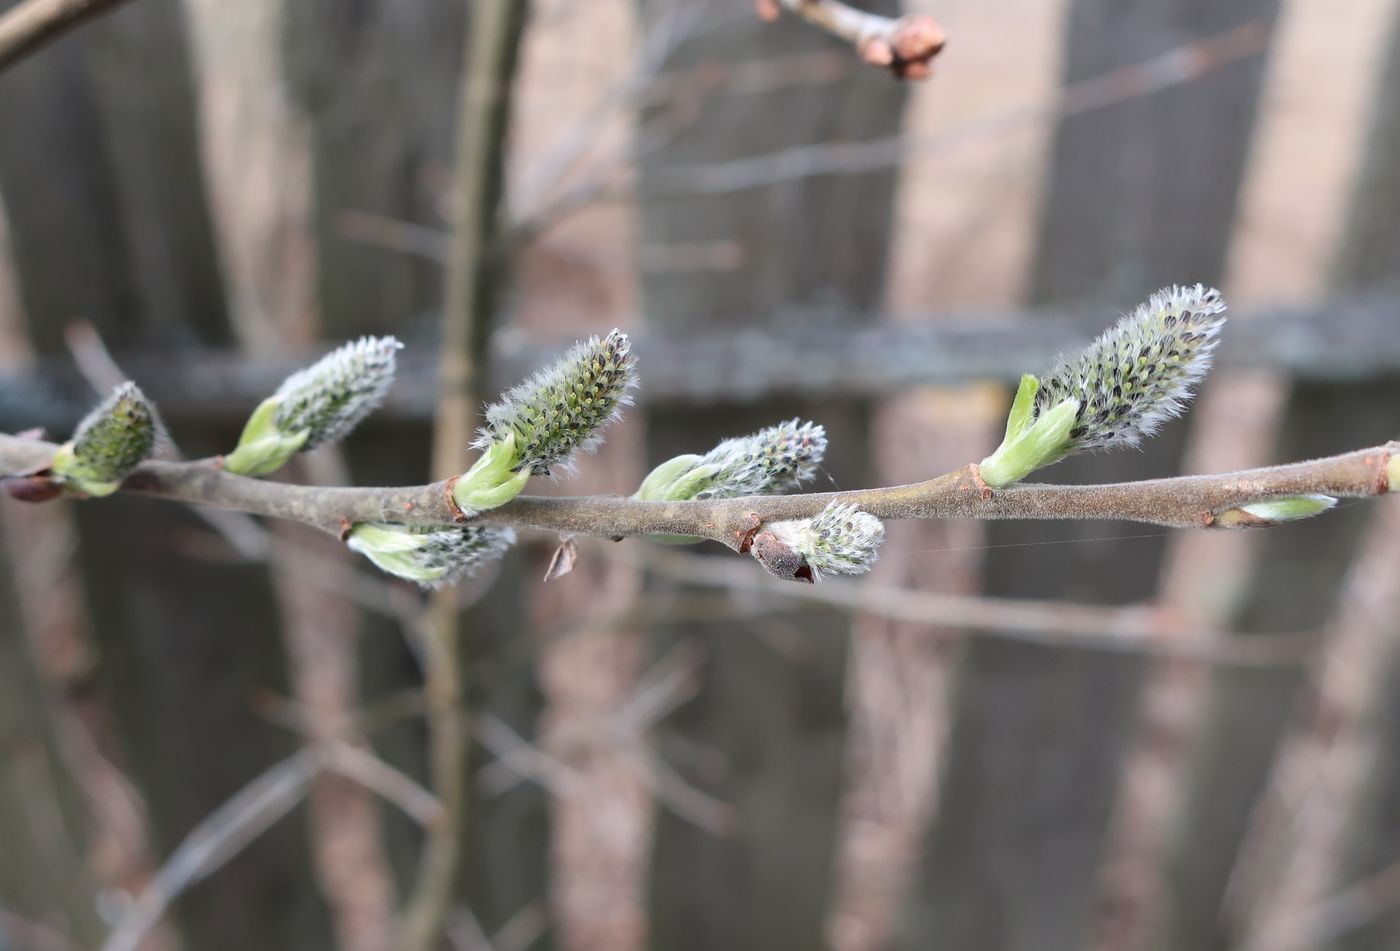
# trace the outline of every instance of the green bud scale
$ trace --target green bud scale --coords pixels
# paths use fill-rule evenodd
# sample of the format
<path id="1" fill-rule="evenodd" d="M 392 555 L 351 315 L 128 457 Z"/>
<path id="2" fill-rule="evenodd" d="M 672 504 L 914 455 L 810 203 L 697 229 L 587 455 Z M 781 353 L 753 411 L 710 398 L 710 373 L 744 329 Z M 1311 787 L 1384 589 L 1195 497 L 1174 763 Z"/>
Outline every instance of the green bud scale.
<path id="1" fill-rule="evenodd" d="M 153 454 L 161 437 L 162 428 L 155 408 L 134 383 L 126 382 L 121 385 L 81 421 L 72 439 L 60 448 L 50 469 L 58 480 L 87 495 L 100 496 L 111 494 L 138 464 Z"/>
<path id="2" fill-rule="evenodd" d="M 516 541 L 513 529 L 487 526 L 455 526 L 442 528 L 371 522 L 356 524 L 347 535 L 346 542 L 351 549 L 363 554 L 383 571 L 430 588 L 436 588 L 452 584 L 472 573 L 485 562 L 498 558 Z"/>
<path id="3" fill-rule="evenodd" d="M 513 434 L 515 459 L 512 470 L 548 476 L 555 467 L 570 469 L 575 450 L 592 451 L 601 441 L 600 430 L 609 422 L 620 417 L 620 408 L 631 402 L 631 391 L 635 385 L 635 364 L 627 335 L 616 329 L 601 339 L 594 337 L 573 347 L 564 357 L 523 384 L 512 389 L 487 410 L 487 423 L 475 445 L 484 450 Z"/>

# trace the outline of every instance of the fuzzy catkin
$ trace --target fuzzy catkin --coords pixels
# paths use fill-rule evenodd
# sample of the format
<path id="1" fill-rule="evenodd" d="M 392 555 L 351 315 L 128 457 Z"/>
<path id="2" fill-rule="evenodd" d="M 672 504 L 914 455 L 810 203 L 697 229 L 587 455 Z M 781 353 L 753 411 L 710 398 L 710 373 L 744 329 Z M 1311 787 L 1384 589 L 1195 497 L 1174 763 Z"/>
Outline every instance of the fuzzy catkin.
<path id="1" fill-rule="evenodd" d="M 548 475 L 556 467 L 568 469 L 577 450 L 592 451 L 601 441 L 600 430 L 609 422 L 620 417 L 620 408 L 630 403 L 635 380 L 635 363 L 627 335 L 616 329 L 603 338 L 593 337 L 573 347 L 561 360 L 510 391 L 487 410 L 487 423 L 476 442 L 477 448 L 486 449 L 510 432 L 514 434 L 517 459 L 513 471 L 529 470 L 534 475 Z"/>
<path id="2" fill-rule="evenodd" d="M 96 482 L 119 482 L 139 464 L 153 453 L 160 438 L 161 426 L 155 408 L 134 383 L 127 382 L 120 385 L 79 424 L 72 440 L 72 463 L 69 468 L 72 475 Z"/>
<path id="3" fill-rule="evenodd" d="M 309 433 L 303 450 L 338 441 L 381 404 L 393 381 L 396 368 L 396 353 L 403 346 L 394 337 L 363 337 L 333 351 L 311 366 L 297 372 L 285 380 L 277 392 L 276 427 L 284 433 Z"/>
<path id="4" fill-rule="evenodd" d="M 720 499 L 791 491 L 812 478 L 823 460 L 828 443 L 823 426 L 794 418 L 748 436 L 725 440 L 700 459 L 698 466 L 716 466 L 718 471 L 709 483 L 692 497 L 698 499 Z"/>
<path id="5" fill-rule="evenodd" d="M 869 571 L 877 560 L 879 549 L 885 538 L 884 526 L 879 519 L 850 503 L 832 502 L 813 519 L 777 522 L 767 526 L 767 531 L 803 558 L 811 573 L 811 580 L 816 581 L 826 574 L 861 574 Z"/>
<path id="6" fill-rule="evenodd" d="M 439 585 L 451 584 L 472 573 L 484 563 L 500 557 L 517 540 L 513 529 L 484 526 L 462 526 L 453 529 L 423 533 L 424 545 L 415 552 L 415 556 L 425 568 L 443 573 L 434 584 Z"/>
<path id="7" fill-rule="evenodd" d="M 1070 451 L 1095 451 L 1134 446 L 1181 412 L 1195 384 L 1206 374 L 1225 319 L 1225 303 L 1219 291 L 1198 284 L 1193 287 L 1171 287 L 1158 292 L 1082 352 L 1062 362 L 1041 378 L 1036 400 L 1036 417 L 1068 399 L 1078 399 L 1079 409 L 1070 435 Z"/>
<path id="8" fill-rule="evenodd" d="M 431 588 L 436 588 L 452 584 L 474 573 L 482 564 L 500 557 L 516 540 L 515 531 L 509 528 L 470 525 L 441 528 L 380 523 L 365 523 L 352 529 L 347 539 L 349 548 L 365 555 L 384 571 Z"/>

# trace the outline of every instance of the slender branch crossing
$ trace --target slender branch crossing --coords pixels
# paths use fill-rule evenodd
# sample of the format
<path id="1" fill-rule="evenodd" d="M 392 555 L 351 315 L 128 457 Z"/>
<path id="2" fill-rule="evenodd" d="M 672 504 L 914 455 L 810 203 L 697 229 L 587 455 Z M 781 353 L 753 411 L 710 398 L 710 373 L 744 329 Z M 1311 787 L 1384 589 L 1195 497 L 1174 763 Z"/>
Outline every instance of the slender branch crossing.
<path id="1" fill-rule="evenodd" d="M 916 14 L 895 18 L 863 11 L 838 0 L 757 0 L 756 7 L 760 18 L 774 20 L 784 8 L 834 36 L 851 44 L 868 64 L 890 69 L 900 79 L 924 79 L 932 74 L 931 60 L 944 48 L 947 36 L 931 16 Z"/>
<path id="2" fill-rule="evenodd" d="M 0 16 L 0 70 L 7 68 L 84 21 L 115 9 L 130 0 L 27 0 Z"/>

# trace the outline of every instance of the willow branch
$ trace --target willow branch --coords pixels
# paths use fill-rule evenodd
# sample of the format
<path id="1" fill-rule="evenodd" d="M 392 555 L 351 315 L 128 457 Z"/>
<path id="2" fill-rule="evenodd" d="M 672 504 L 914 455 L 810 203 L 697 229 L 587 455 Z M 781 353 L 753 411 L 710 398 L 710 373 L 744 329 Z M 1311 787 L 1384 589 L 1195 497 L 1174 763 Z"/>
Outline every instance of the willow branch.
<path id="1" fill-rule="evenodd" d="M 1400 441 L 1391 443 L 1315 460 L 1214 475 L 1196 475 L 1135 482 L 1094 485 L 1016 484 L 996 491 L 986 490 L 971 465 L 921 483 L 859 490 L 682 502 L 648 502 L 613 496 L 559 498 L 523 496 L 469 520 L 476 523 L 600 537 L 687 535 L 716 541 L 738 551 L 757 523 L 814 517 L 833 501 L 852 503 L 881 519 L 946 519 L 1121 520 L 1167 527 L 1226 529 L 1260 526 L 1242 507 L 1255 503 L 1313 493 L 1345 498 L 1374 497 L 1400 488 Z M 302 486 L 251 479 L 223 472 L 215 459 L 190 462 L 146 461 L 121 486 L 125 491 L 297 521 L 337 534 L 361 520 L 440 525 L 460 520 L 449 498 L 450 480 L 412 487 L 364 488 Z M 0 435 L 0 476 L 36 471 L 47 465 L 58 446 L 44 441 Z"/>
<path id="2" fill-rule="evenodd" d="M 916 14 L 895 18 L 862 11 L 839 0 L 757 0 L 756 7 L 760 17 L 773 21 L 783 7 L 834 36 L 851 44 L 866 63 L 890 69 L 898 78 L 926 79 L 932 72 L 931 61 L 946 44 L 946 34 L 931 16 Z"/>
<path id="3" fill-rule="evenodd" d="M 27 0 L 0 16 L 0 70 L 7 68 L 84 21 L 115 9 L 129 0 Z"/>

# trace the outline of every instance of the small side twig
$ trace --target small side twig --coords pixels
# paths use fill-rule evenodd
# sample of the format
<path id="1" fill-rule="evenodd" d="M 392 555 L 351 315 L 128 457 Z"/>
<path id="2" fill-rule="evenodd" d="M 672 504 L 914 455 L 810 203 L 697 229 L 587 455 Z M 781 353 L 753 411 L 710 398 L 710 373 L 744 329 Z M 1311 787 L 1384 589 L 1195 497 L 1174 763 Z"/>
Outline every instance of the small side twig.
<path id="1" fill-rule="evenodd" d="M 27 0 L 0 16 L 0 70 L 7 68 L 84 21 L 113 10 L 130 0 Z"/>
<path id="2" fill-rule="evenodd" d="M 1291 666 L 1303 662 L 1322 642 L 1318 633 L 1241 639 L 1180 622 L 1153 604 L 1113 606 L 957 595 L 835 580 L 817 586 L 788 584 L 763 573 L 750 571 L 747 565 L 669 551 L 653 551 L 637 564 L 649 573 L 699 586 L 772 595 L 788 601 L 815 603 L 918 625 L 932 636 L 957 636 L 962 632 L 994 632 L 1003 637 L 1044 645 L 1141 654 L 1225 666 Z"/>
<path id="3" fill-rule="evenodd" d="M 408 776 L 369 751 L 347 743 L 329 743 L 324 752 L 326 770 L 343 776 L 376 793 L 386 801 L 392 803 L 423 828 L 431 829 L 442 820 L 442 808 L 432 793 Z"/>
<path id="4" fill-rule="evenodd" d="M 874 66 L 888 68 L 901 79 L 924 79 L 932 74 L 932 59 L 946 46 L 946 34 L 933 18 L 927 15 L 915 14 L 894 18 L 862 11 L 838 0 L 756 0 L 756 10 L 764 20 L 775 20 L 783 7 L 836 37 L 851 43 L 864 61 Z"/>
<path id="5" fill-rule="evenodd" d="M 274 766 L 245 786 L 191 831 L 120 920 L 103 946 L 102 951 L 135 951 L 149 930 L 178 896 L 219 868 L 290 811 L 301 801 L 322 764 L 320 752 L 313 748 L 303 750 Z"/>

